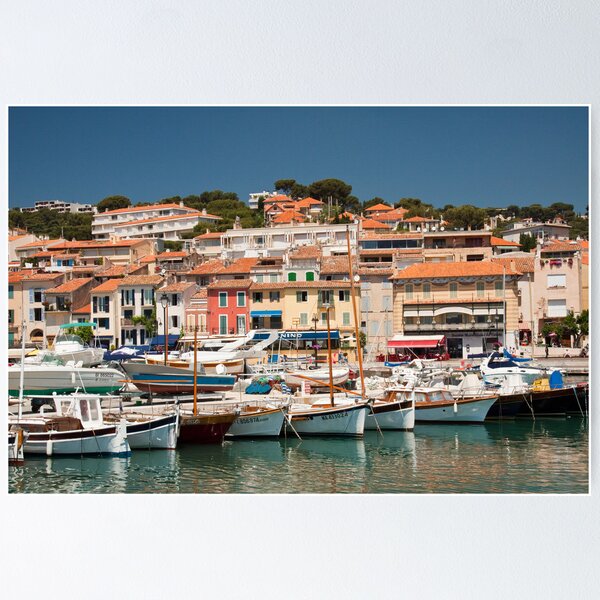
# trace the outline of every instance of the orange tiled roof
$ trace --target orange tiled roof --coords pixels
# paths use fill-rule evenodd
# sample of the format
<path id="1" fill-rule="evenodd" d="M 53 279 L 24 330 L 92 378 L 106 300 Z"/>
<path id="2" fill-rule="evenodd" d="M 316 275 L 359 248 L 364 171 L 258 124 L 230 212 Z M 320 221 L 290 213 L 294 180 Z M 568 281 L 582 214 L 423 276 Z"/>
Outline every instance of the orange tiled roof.
<path id="1" fill-rule="evenodd" d="M 495 262 L 477 261 L 475 262 L 426 262 L 414 264 L 396 273 L 392 278 L 395 280 L 432 278 L 439 277 L 445 278 L 464 277 L 474 277 L 503 275 L 503 266 Z M 506 270 L 506 275 L 517 274 L 519 272 L 511 270 L 509 266 Z"/>
<path id="2" fill-rule="evenodd" d="M 508 246 L 519 247 L 522 245 L 521 244 L 501 238 L 492 235 L 490 239 L 492 247 L 493 246 Z"/>
<path id="3" fill-rule="evenodd" d="M 303 199 L 296 202 L 296 207 L 299 208 L 309 208 L 312 206 L 316 206 L 323 205 L 325 204 L 321 201 L 317 199 L 311 197 L 307 197 Z"/>
<path id="4" fill-rule="evenodd" d="M 156 255 L 152 254 L 148 255 L 146 255 L 138 260 L 140 261 L 138 262 L 145 264 L 155 262 L 156 258 Z"/>
<path id="5" fill-rule="evenodd" d="M 22 281 L 55 281 L 56 279 L 63 278 L 63 275 L 58 273 L 57 274 L 53 273 L 33 273 L 23 276 Z"/>
<path id="6" fill-rule="evenodd" d="M 259 258 L 241 258 L 236 260 L 228 266 L 223 268 L 218 274 L 243 274 L 250 273 L 251 269 L 256 266 L 259 261 Z"/>
<path id="7" fill-rule="evenodd" d="M 208 289 L 212 290 L 215 289 L 225 289 L 248 288 L 254 283 L 249 279 L 226 279 L 213 282 L 214 283 L 209 284 Z"/>
<path id="8" fill-rule="evenodd" d="M 304 259 L 319 258 L 321 255 L 321 251 L 319 247 L 314 245 L 303 245 L 294 250 L 289 253 L 289 259 Z"/>
<path id="9" fill-rule="evenodd" d="M 271 204 L 275 202 L 283 202 L 281 201 L 289 202 L 293 202 L 292 198 L 289 197 L 285 195 L 277 195 L 268 198 L 264 200 L 264 205 Z"/>
<path id="10" fill-rule="evenodd" d="M 202 234 L 195 237 L 194 239 L 220 239 L 223 234 L 222 232 L 208 232 L 203 234 Z"/>
<path id="11" fill-rule="evenodd" d="M 413 222 L 417 223 L 426 222 L 436 221 L 439 220 L 432 217 L 427 217 L 415 216 L 407 219 L 404 219 L 404 222 L 408 222 L 409 223 Z"/>
<path id="12" fill-rule="evenodd" d="M 175 258 L 183 258 L 188 256 L 188 252 L 182 251 L 166 251 L 156 255 L 156 259 L 161 260 Z"/>
<path id="13" fill-rule="evenodd" d="M 362 229 L 392 229 L 389 225 L 370 218 L 363 218 L 361 221 L 361 225 Z"/>
<path id="14" fill-rule="evenodd" d="M 582 249 L 587 250 L 589 250 L 589 241 L 587 240 L 580 240 L 579 243 Z"/>
<path id="15" fill-rule="evenodd" d="M 192 299 L 206 299 L 207 297 L 207 291 L 205 287 L 203 287 L 198 290 L 192 297 Z"/>
<path id="16" fill-rule="evenodd" d="M 251 290 L 272 289 L 305 289 L 312 288 L 323 289 L 340 288 L 347 289 L 351 287 L 350 281 L 326 280 L 321 280 L 317 281 L 303 281 L 287 282 L 253 283 Z"/>
<path id="17" fill-rule="evenodd" d="M 8 277 L 8 282 L 9 284 L 21 282 L 24 276 L 25 275 L 21 272 L 9 272 Z"/>
<path id="18" fill-rule="evenodd" d="M 581 247 L 579 243 L 574 241 L 567 242 L 563 241 L 556 241 L 558 242 L 553 242 L 541 248 L 541 253 L 560 252 L 571 252 L 580 251 Z"/>
<path id="19" fill-rule="evenodd" d="M 52 250 L 65 249 L 72 249 L 76 248 L 83 249 L 89 248 L 124 247 L 129 247 L 137 245 L 146 241 L 142 239 L 122 239 L 124 240 L 112 241 L 109 240 L 105 241 L 89 240 L 65 242 L 58 243 L 52 246 Z"/>
<path id="20" fill-rule="evenodd" d="M 12 242 L 24 237 L 26 237 L 30 234 L 20 234 L 18 235 L 13 235 L 8 237 L 8 241 L 11 242 Z"/>
<path id="21" fill-rule="evenodd" d="M 168 204 L 158 204 L 142 206 L 135 206 L 107 211 L 97 214 L 102 215 L 107 215 L 120 214 L 130 212 L 141 212 L 154 210 L 158 210 L 171 209 L 175 208 L 183 210 L 190 212 L 195 212 L 195 209 L 184 206 L 178 204 L 170 203 Z"/>
<path id="22" fill-rule="evenodd" d="M 122 282 L 122 279 L 116 278 L 112 278 L 114 279 L 109 279 L 105 281 L 91 290 L 91 293 L 114 292 L 119 286 Z"/>
<path id="23" fill-rule="evenodd" d="M 515 269 L 521 273 L 530 273 L 534 272 L 534 262 L 535 260 L 533 256 L 529 257 L 503 257 L 501 256 L 496 258 L 492 258 L 492 261 L 503 265 L 510 268 L 513 262 Z"/>
<path id="24" fill-rule="evenodd" d="M 60 285 L 54 288 L 47 289 L 45 294 L 57 294 L 70 293 L 92 282 L 94 278 L 75 278 Z"/>
<path id="25" fill-rule="evenodd" d="M 348 273 L 348 256 L 323 256 L 321 262 L 320 275 L 344 274 Z"/>
<path id="26" fill-rule="evenodd" d="M 196 284 L 192 282 L 180 282 L 176 283 L 173 283 L 157 290 L 157 293 L 178 293 L 186 291 L 189 287 L 195 287 Z"/>
<path id="27" fill-rule="evenodd" d="M 150 285 L 158 285 L 163 282 L 163 278 L 158 275 L 129 275 L 119 281 L 119 286 Z"/>
<path id="28" fill-rule="evenodd" d="M 188 271 L 187 274 L 192 275 L 208 275 L 219 274 L 225 269 L 225 265 L 221 259 L 212 259 L 201 264 Z"/>
<path id="29" fill-rule="evenodd" d="M 91 312 L 91 304 L 89 303 L 87 304 L 82 306 L 71 311 L 74 314 L 90 314 Z"/>
<path id="30" fill-rule="evenodd" d="M 274 217 L 272 222 L 279 224 L 285 224 L 289 223 L 293 220 L 298 221 L 306 221 L 306 216 L 300 213 L 295 210 L 287 210 Z"/>
<path id="31" fill-rule="evenodd" d="M 406 209 L 392 209 L 394 210 L 382 212 L 369 215 L 371 219 L 383 221 L 396 221 L 403 220 L 404 215 L 408 212 Z"/>
<path id="32" fill-rule="evenodd" d="M 364 266 L 360 267 L 357 271 L 358 274 L 362 276 L 376 276 L 378 275 L 388 277 L 392 275 L 394 271 L 392 267 L 378 267 L 377 263 L 373 263 L 373 266 L 368 267 Z"/>
<path id="33" fill-rule="evenodd" d="M 365 212 L 372 212 L 391 211 L 395 209 L 391 206 L 386 204 L 380 203 L 365 209 Z"/>
<path id="34" fill-rule="evenodd" d="M 38 247 L 51 245 L 59 243 L 65 240 L 57 239 L 47 240 L 37 241 L 31 242 L 22 246 L 17 247 L 16 250 L 24 249 L 29 248 L 34 248 Z"/>

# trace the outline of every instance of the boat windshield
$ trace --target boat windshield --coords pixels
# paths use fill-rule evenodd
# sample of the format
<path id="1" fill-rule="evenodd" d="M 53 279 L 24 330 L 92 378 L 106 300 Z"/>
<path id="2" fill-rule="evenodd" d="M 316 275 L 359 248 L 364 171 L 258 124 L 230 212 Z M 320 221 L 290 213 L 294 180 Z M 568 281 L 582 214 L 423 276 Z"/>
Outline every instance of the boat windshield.
<path id="1" fill-rule="evenodd" d="M 80 336 L 72 334 L 63 334 L 56 338 L 55 344 L 70 343 L 77 343 L 83 346 L 85 344 Z"/>

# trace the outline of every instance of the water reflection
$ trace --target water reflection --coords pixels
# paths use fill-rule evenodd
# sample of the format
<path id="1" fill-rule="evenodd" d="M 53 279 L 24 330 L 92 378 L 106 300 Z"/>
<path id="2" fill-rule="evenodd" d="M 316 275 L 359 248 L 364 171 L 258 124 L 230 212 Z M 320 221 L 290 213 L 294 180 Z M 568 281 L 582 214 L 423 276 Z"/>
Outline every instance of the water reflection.
<path id="1" fill-rule="evenodd" d="M 94 458 L 28 457 L 24 467 L 9 467 L 9 489 L 11 493 L 354 493 L 446 493 L 531 492 L 586 493 L 588 489 L 588 421 L 581 419 L 546 420 L 486 423 L 482 425 L 440 424 L 418 425 L 414 432 L 366 432 L 364 439 L 321 438 L 229 441 L 217 446 L 186 446 L 175 451 L 161 450 L 137 450 L 128 458 Z"/>

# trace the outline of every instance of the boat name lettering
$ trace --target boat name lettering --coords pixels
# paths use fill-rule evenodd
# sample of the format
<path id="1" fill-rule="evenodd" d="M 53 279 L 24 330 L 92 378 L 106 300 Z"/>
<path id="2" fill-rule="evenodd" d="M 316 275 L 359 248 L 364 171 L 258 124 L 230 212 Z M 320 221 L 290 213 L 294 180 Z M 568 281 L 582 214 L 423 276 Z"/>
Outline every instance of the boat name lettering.
<path id="1" fill-rule="evenodd" d="M 241 417 L 238 422 L 246 424 L 263 422 L 268 420 L 268 418 L 266 417 Z"/>
<path id="2" fill-rule="evenodd" d="M 341 413 L 329 414 L 323 415 L 322 419 L 336 419 L 345 417 L 349 414 L 347 412 L 343 412 Z"/>

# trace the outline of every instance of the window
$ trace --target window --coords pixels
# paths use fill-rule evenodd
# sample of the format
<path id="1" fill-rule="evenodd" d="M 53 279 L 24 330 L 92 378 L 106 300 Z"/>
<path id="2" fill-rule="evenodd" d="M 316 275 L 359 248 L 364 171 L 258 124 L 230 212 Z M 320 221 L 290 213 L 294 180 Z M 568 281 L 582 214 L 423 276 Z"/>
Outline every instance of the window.
<path id="1" fill-rule="evenodd" d="M 9 299 L 13 299 L 14 297 L 14 287 L 13 285 L 9 285 L 8 288 L 8 297 Z"/>
<path id="2" fill-rule="evenodd" d="M 431 316 L 421 316 L 420 319 L 421 324 L 426 325 L 431 325 L 433 321 L 433 317 Z"/>
<path id="3" fill-rule="evenodd" d="M 477 297 L 480 298 L 484 297 L 485 289 L 485 283 L 482 281 L 478 281 L 476 284 Z"/>
<path id="4" fill-rule="evenodd" d="M 462 323 L 462 314 L 458 313 L 450 313 L 446 314 L 446 323 L 449 324 L 458 324 Z"/>
<path id="5" fill-rule="evenodd" d="M 279 302 L 280 300 L 280 292 L 278 291 L 271 291 L 269 294 L 269 298 L 270 302 Z"/>
<path id="6" fill-rule="evenodd" d="M 494 285 L 495 289 L 495 293 L 496 297 L 499 297 L 503 295 L 503 282 L 501 281 L 496 281 Z"/>
<path id="7" fill-rule="evenodd" d="M 255 276 L 255 281 L 258 283 L 263 283 L 264 281 L 264 276 L 261 274 L 259 274 Z"/>
<path id="8" fill-rule="evenodd" d="M 449 284 L 449 294 L 450 298 L 457 298 L 458 286 L 459 285 L 455 282 Z"/>
<path id="9" fill-rule="evenodd" d="M 134 290 L 132 289 L 123 289 L 125 290 L 121 290 L 121 306 L 132 306 L 134 303 Z"/>
<path id="10" fill-rule="evenodd" d="M 308 313 L 300 313 L 300 323 L 298 323 L 302 326 L 307 326 L 308 324 Z"/>
<path id="11" fill-rule="evenodd" d="M 328 290 L 321 290 L 319 293 L 319 300 L 321 304 L 322 305 L 326 304 L 333 305 L 333 295 L 332 291 Z"/>
<path id="12" fill-rule="evenodd" d="M 307 281 L 314 281 L 314 272 L 308 271 L 307 271 L 305 275 L 306 282 Z"/>
<path id="13" fill-rule="evenodd" d="M 146 288 L 142 290 L 143 298 L 143 304 L 146 305 L 153 305 L 154 303 L 154 289 L 150 288 L 150 289 Z"/>
<path id="14" fill-rule="evenodd" d="M 297 291 L 296 294 L 296 301 L 299 303 L 304 302 L 308 302 L 308 293 L 305 289 L 304 291 Z"/>
<path id="15" fill-rule="evenodd" d="M 33 301 L 36 302 L 43 302 L 43 290 L 39 289 L 35 289 L 33 294 Z"/>
<path id="16" fill-rule="evenodd" d="M 288 282 L 295 282 L 296 280 L 296 273 L 294 272 L 289 272 L 288 275 Z"/>
<path id="17" fill-rule="evenodd" d="M 427 283 L 424 283 L 423 286 L 423 298 L 425 299 L 429 299 L 431 296 L 431 284 Z"/>
<path id="18" fill-rule="evenodd" d="M 275 283 L 278 282 L 278 275 L 276 274 L 270 274 L 270 281 L 271 283 Z"/>
<path id="19" fill-rule="evenodd" d="M 412 300 L 413 298 L 413 285 L 411 284 L 405 284 L 405 299 L 408 300 Z"/>
<path id="20" fill-rule="evenodd" d="M 178 294 L 172 294 L 171 297 L 171 306 L 177 306 L 178 304 Z"/>
<path id="21" fill-rule="evenodd" d="M 549 299 L 548 304 L 547 317 L 567 317 L 567 312 L 566 299 Z"/>
<path id="22" fill-rule="evenodd" d="M 219 315 L 219 334 L 223 335 L 227 335 L 228 334 L 227 325 L 227 315 Z"/>
<path id="23" fill-rule="evenodd" d="M 553 274 L 551 275 L 547 275 L 547 288 L 561 288 L 566 287 L 566 274 Z"/>
<path id="24" fill-rule="evenodd" d="M 35 308 L 34 310 L 33 308 L 34 314 L 34 320 L 37 321 L 41 321 L 43 320 L 42 309 L 40 308 Z"/>
<path id="25" fill-rule="evenodd" d="M 133 317 L 133 311 L 131 310 L 125 310 L 124 313 L 124 318 L 126 319 L 130 319 L 130 321 Z"/>
<path id="26" fill-rule="evenodd" d="M 178 328 L 179 326 L 179 317 L 176 315 L 172 315 L 171 318 L 171 327 L 174 328 Z"/>
<path id="27" fill-rule="evenodd" d="M 8 320 L 9 324 L 13 324 L 14 322 L 14 310 L 10 309 L 9 308 L 8 315 Z"/>
<path id="28" fill-rule="evenodd" d="M 152 315 L 152 310 L 146 309 L 144 310 L 143 311 L 143 316 L 147 318 L 150 318 Z"/>
<path id="29" fill-rule="evenodd" d="M 227 292 L 219 292 L 219 307 L 227 307 Z"/>
<path id="30" fill-rule="evenodd" d="M 94 319 L 94 322 L 97 324 L 98 328 L 108 329 L 111 327 L 109 326 L 110 320 L 107 318 L 101 318 L 97 319 Z"/>
<path id="31" fill-rule="evenodd" d="M 263 301 L 263 293 L 261 292 L 253 292 L 252 299 L 254 303 L 262 303 Z"/>
<path id="32" fill-rule="evenodd" d="M 338 294 L 339 301 L 348 302 L 350 299 L 350 291 L 348 290 L 340 290 L 339 289 Z"/>
<path id="33" fill-rule="evenodd" d="M 350 313 L 348 312 L 343 312 L 343 320 L 342 322 L 343 326 L 349 326 L 350 324 Z"/>
<path id="34" fill-rule="evenodd" d="M 321 320 L 322 326 L 326 326 L 327 324 L 327 312 L 323 312 L 322 314 L 321 312 Z"/>
<path id="35" fill-rule="evenodd" d="M 382 309 L 385 311 L 391 311 L 392 309 L 392 297 L 388 295 L 382 297 Z"/>
<path id="36" fill-rule="evenodd" d="M 246 305 L 246 293 L 242 291 L 243 292 L 238 291 L 237 294 L 237 306 L 240 307 L 245 307 Z"/>

